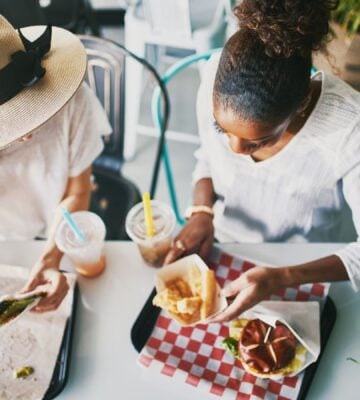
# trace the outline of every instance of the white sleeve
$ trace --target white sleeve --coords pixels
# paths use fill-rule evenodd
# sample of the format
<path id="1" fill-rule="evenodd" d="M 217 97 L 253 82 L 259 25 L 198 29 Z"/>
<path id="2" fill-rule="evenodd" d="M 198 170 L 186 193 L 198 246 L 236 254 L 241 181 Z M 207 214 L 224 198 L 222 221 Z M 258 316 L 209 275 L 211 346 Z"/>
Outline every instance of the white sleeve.
<path id="1" fill-rule="evenodd" d="M 343 193 L 346 201 L 351 208 L 353 221 L 355 226 L 358 237 L 356 242 L 352 243 L 335 253 L 341 259 L 344 264 L 353 287 L 355 291 L 360 291 L 360 123 L 358 123 L 348 137 L 344 138 L 344 146 L 339 147 L 339 156 L 337 162 L 337 170 L 343 174 L 342 182 L 343 184 Z"/>
<path id="2" fill-rule="evenodd" d="M 194 186 L 200 179 L 207 178 L 211 178 L 211 173 L 210 164 L 208 160 L 209 155 L 208 155 L 204 144 L 206 140 L 206 136 L 209 124 L 209 106 L 212 111 L 212 95 L 214 78 L 218 62 L 219 55 L 214 55 L 209 60 L 204 67 L 202 76 L 202 80 L 198 92 L 196 105 L 198 129 L 200 140 L 200 148 L 194 153 L 197 160 L 193 174 L 192 180 Z"/>
<path id="3" fill-rule="evenodd" d="M 69 156 L 69 176 L 74 177 L 79 175 L 87 168 L 91 165 L 94 160 L 101 152 L 103 148 L 103 143 L 102 136 L 110 134 L 112 130 L 105 112 L 96 96 L 86 83 L 84 82 L 71 100 L 69 106 L 69 124 L 70 128 L 69 137 L 70 142 L 69 145 L 70 149 Z"/>

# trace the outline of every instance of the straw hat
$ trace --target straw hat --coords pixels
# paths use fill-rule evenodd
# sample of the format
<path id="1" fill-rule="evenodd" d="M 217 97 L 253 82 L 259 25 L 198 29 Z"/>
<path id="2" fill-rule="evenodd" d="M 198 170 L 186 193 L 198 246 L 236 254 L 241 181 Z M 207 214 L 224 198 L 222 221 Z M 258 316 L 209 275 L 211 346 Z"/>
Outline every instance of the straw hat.
<path id="1" fill-rule="evenodd" d="M 15 141 L 42 125 L 63 107 L 78 89 L 84 77 L 86 70 L 86 54 L 85 49 L 78 38 L 68 31 L 57 27 L 52 27 L 50 49 L 44 56 L 39 59 L 37 71 L 41 70 L 44 75 L 38 80 L 34 79 L 21 84 L 21 90 L 11 98 L 6 97 L 9 90 L 4 89 L 4 84 L 7 80 L 4 73 L 4 69 L 13 68 L 10 64 L 14 59 L 13 54 L 20 51 L 20 62 L 29 55 L 19 34 L 5 18 L 0 15 L 0 99 L 2 98 L 0 105 L 0 150 L 10 145 Z M 32 26 L 21 29 L 22 35 L 31 42 L 44 35 L 45 30 L 50 31 L 46 26 Z M 22 64 L 20 70 L 24 69 Z"/>

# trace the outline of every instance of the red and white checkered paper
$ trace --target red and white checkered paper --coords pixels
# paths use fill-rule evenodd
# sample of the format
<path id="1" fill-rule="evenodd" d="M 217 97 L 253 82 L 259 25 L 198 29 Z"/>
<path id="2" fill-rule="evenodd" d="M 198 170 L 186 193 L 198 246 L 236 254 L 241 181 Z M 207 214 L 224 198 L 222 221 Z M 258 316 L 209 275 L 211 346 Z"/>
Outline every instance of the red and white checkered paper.
<path id="1" fill-rule="evenodd" d="M 221 342 L 228 334 L 228 324 L 220 324 L 198 325 L 194 327 L 181 327 L 162 310 L 152 332 L 138 359 L 139 363 L 146 367 L 154 369 L 172 378 L 177 379 L 225 399 L 244 400 L 254 400 L 258 399 L 277 400 L 296 399 L 298 395 L 303 378 L 303 373 L 293 377 L 287 377 L 278 381 L 257 378 L 246 372 L 242 367 L 241 363 L 225 351 L 222 347 Z M 243 260 L 221 252 L 215 248 L 212 255 L 209 267 L 215 270 L 218 283 L 222 286 L 235 279 L 242 273 L 254 267 L 254 263 Z M 328 284 L 308 284 L 286 288 L 269 298 L 273 300 L 310 301 L 324 301 L 328 291 Z"/>

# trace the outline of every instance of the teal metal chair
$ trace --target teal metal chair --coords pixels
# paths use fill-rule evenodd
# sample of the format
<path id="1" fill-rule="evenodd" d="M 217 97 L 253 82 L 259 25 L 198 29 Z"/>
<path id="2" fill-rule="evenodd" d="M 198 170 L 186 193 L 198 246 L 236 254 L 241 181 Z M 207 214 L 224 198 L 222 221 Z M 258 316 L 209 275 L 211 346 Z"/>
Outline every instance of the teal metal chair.
<path id="1" fill-rule="evenodd" d="M 185 220 L 180 212 L 176 193 L 176 189 L 173 177 L 172 169 L 171 167 L 166 140 L 163 144 L 161 157 L 162 159 L 171 202 L 174 211 L 176 216 L 177 222 L 181 225 L 185 225 Z M 208 60 L 213 54 L 222 50 L 220 47 L 201 54 L 197 54 L 186 57 L 177 62 L 170 67 L 161 78 L 164 85 L 166 85 L 175 77 L 189 66 L 201 60 Z M 163 125 L 163 117 L 161 103 L 161 93 L 158 87 L 153 91 L 152 104 L 152 116 L 155 125 L 159 128 Z M 157 185 L 153 179 L 149 193 L 153 193 L 153 187 Z M 152 175 L 157 178 L 158 173 Z"/>

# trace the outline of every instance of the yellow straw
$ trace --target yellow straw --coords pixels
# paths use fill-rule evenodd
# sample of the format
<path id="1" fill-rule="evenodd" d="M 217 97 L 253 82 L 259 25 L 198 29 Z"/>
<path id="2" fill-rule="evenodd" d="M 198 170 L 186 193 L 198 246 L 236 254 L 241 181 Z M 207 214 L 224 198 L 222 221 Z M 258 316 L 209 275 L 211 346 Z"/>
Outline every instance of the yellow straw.
<path id="1" fill-rule="evenodd" d="M 155 228 L 153 220 L 151 207 L 150 200 L 150 195 L 148 192 L 144 193 L 142 198 L 143 202 L 144 213 L 145 219 L 145 225 L 147 234 L 149 237 L 153 237 L 156 231 Z"/>

